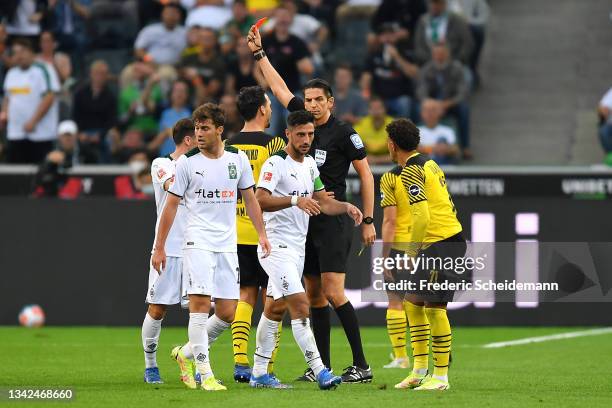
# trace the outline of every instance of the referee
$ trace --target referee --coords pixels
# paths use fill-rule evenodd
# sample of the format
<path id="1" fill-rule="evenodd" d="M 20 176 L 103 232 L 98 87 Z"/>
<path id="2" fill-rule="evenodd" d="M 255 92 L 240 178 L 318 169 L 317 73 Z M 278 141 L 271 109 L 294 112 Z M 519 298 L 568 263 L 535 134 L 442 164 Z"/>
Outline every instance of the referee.
<path id="1" fill-rule="evenodd" d="M 374 190 L 374 180 L 367 161 L 364 145 L 359 136 L 350 125 L 335 118 L 332 112 L 334 101 L 330 85 L 322 79 L 314 79 L 305 84 L 303 100 L 292 93 L 266 56 L 262 48 L 261 36 L 254 25 L 248 35 L 248 44 L 266 80 L 276 97 L 289 111 L 306 110 L 312 113 L 315 119 L 315 138 L 309 154 L 314 157 L 327 190 L 332 192 L 337 200 L 346 202 L 346 179 L 351 163 L 358 173 L 361 183 L 361 196 L 363 203 L 362 241 L 366 245 L 372 245 L 377 235 L 373 224 Z M 329 302 L 334 308 L 343 327 L 352 351 L 353 362 L 342 375 L 342 381 L 346 383 L 372 382 L 372 372 L 364 356 L 357 317 L 354 309 L 344 292 L 346 265 L 352 241 L 352 220 L 346 216 L 328 216 L 323 214 L 312 218 L 307 236 L 304 275 L 306 290 L 310 302 L 314 336 L 324 364 L 330 368 L 330 321 Z M 313 372 L 308 368 L 300 380 L 315 381 Z"/>

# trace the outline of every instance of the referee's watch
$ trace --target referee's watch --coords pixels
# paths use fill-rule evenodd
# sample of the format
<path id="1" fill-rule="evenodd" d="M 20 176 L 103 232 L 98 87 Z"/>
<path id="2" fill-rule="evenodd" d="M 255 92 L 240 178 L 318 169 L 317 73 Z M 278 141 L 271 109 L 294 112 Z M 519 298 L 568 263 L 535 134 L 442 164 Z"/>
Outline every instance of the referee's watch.
<path id="1" fill-rule="evenodd" d="M 373 217 L 368 216 L 363 218 L 363 223 L 369 225 L 369 224 L 373 224 L 374 220 Z"/>

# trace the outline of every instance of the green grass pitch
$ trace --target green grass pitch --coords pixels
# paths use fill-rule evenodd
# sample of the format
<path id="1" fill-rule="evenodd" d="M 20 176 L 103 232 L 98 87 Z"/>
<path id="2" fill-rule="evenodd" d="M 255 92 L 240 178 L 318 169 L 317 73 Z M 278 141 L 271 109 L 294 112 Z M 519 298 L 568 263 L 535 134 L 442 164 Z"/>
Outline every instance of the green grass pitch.
<path id="1" fill-rule="evenodd" d="M 335 391 L 319 391 L 314 383 L 294 383 L 290 381 L 303 371 L 305 364 L 288 326 L 284 328 L 276 369 L 277 376 L 295 386 L 293 390 L 250 389 L 247 384 L 235 384 L 232 379 L 233 364 L 230 333 L 225 333 L 211 349 L 211 359 L 216 376 L 228 385 L 229 391 L 216 393 L 185 389 L 178 379 L 178 369 L 169 356 L 172 346 L 186 340 L 186 328 L 163 327 L 158 354 L 158 361 L 165 384 L 153 386 L 142 382 L 143 360 L 139 328 L 50 327 L 35 329 L 0 327 L 0 405 L 20 407 L 30 406 L 93 407 L 206 407 L 221 406 L 246 408 L 257 407 L 396 407 L 562 407 L 579 406 L 591 408 L 612 406 L 612 335 L 589 336 L 494 349 L 482 349 L 482 344 L 578 330 L 574 328 L 456 328 L 453 333 L 453 362 L 450 372 L 451 390 L 444 392 L 419 392 L 393 389 L 393 385 L 407 375 L 407 370 L 382 368 L 389 360 L 390 347 L 386 331 L 383 327 L 364 327 L 362 333 L 366 354 L 374 370 L 375 381 L 371 384 L 342 385 Z M 28 386 L 51 387 L 72 387 L 76 398 L 69 402 L 9 402 L 6 398 L 7 388 Z M 332 362 L 337 373 L 350 362 L 350 349 L 341 330 L 336 328 L 332 335 Z"/>

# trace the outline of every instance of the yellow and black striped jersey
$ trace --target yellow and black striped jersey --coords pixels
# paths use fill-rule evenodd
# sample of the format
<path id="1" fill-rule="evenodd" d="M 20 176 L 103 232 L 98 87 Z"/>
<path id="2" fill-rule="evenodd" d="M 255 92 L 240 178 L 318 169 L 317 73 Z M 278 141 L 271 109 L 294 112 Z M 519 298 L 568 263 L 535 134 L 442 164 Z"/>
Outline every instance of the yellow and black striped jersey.
<path id="1" fill-rule="evenodd" d="M 400 177 L 402 170 L 402 166 L 396 166 L 391 170 L 383 174 L 380 181 L 381 200 L 380 205 L 383 208 L 391 206 L 396 206 L 396 221 L 393 248 L 399 250 L 402 243 L 406 243 L 410 241 L 411 216 L 407 194 Z"/>
<path id="2" fill-rule="evenodd" d="M 269 135 L 264 132 L 240 132 L 235 135 L 226 141 L 226 145 L 232 145 L 240 149 L 247 155 L 253 171 L 253 177 L 257 182 L 262 167 L 265 161 L 272 155 L 285 147 L 286 143 L 282 138 Z M 257 245 L 259 240 L 258 235 L 251 221 L 246 212 L 246 209 L 241 197 L 239 195 L 236 209 L 237 243 L 244 245 Z"/>
<path id="3" fill-rule="evenodd" d="M 401 173 L 401 181 L 407 193 L 408 201 L 411 206 L 426 200 L 429 213 L 429 222 L 422 242 L 427 243 L 437 242 L 448 238 L 462 231 L 462 227 L 457 218 L 455 207 L 447 187 L 444 173 L 437 163 L 425 155 L 417 153 L 409 157 Z"/>

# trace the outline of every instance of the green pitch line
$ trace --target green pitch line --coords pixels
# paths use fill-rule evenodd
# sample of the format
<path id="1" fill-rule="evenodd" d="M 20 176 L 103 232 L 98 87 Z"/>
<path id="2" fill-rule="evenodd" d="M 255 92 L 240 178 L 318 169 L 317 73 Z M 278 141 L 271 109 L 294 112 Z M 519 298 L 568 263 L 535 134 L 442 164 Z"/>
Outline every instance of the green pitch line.
<path id="1" fill-rule="evenodd" d="M 229 391 L 215 394 L 187 390 L 179 383 L 177 367 L 169 357 L 172 346 L 186 341 L 186 328 L 165 327 L 162 331 L 158 353 L 159 368 L 166 385 L 152 386 L 142 383 L 143 361 L 139 328 L 50 327 L 39 329 L 0 327 L 0 391 L 5 394 L 8 388 L 33 386 L 61 388 L 71 387 L 76 397 L 72 402 L 7 402 L 6 395 L 0 396 L 0 406 L 35 407 L 174 407 L 233 406 L 244 408 L 261 407 L 366 407 L 521 407 L 610 407 L 612 391 L 612 335 L 589 336 L 500 348 L 481 348 L 485 344 L 583 330 L 579 328 L 457 328 L 453 334 L 453 362 L 450 369 L 451 390 L 441 393 L 421 393 L 396 389 L 392 386 L 408 374 L 406 370 L 381 368 L 389 359 L 388 337 L 384 328 L 364 328 L 362 332 L 367 357 L 374 370 L 374 383 L 365 385 L 342 385 L 335 391 L 327 392 L 319 391 L 314 383 L 294 383 L 294 390 L 253 390 L 246 385 L 232 383 L 233 362 L 229 332 L 211 347 L 211 362 L 216 375 L 228 385 Z M 303 371 L 305 365 L 289 328 L 285 327 L 275 370 L 281 379 L 289 382 Z M 350 363 L 350 350 L 341 329 L 334 329 L 332 336 L 332 362 L 337 373 Z"/>

